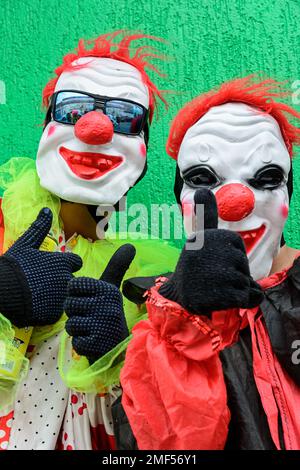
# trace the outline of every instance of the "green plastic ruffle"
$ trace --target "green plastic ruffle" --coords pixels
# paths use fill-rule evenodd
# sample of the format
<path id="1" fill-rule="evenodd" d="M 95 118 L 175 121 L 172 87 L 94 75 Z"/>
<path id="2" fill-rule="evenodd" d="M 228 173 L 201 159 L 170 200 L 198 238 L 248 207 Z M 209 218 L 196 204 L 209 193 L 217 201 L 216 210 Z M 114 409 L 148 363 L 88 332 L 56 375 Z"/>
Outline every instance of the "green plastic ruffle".
<path id="1" fill-rule="evenodd" d="M 174 270 L 178 256 L 178 250 L 159 240 L 132 240 L 131 238 L 119 240 L 99 240 L 93 243 L 79 236 L 73 252 L 81 256 L 83 260 L 83 267 L 75 276 L 88 276 L 96 278 L 100 277 L 112 255 L 120 246 L 126 243 L 132 243 L 136 249 L 136 255 L 124 279 L 141 276 L 152 276 Z M 71 340 L 64 331 L 62 335 L 59 359 L 59 370 L 62 378 L 68 387 L 85 393 L 102 393 L 110 387 L 119 384 L 120 376 L 120 371 L 123 365 L 126 349 L 130 340 L 130 336 L 97 361 L 91 367 L 85 357 L 79 358 L 71 352 Z M 138 306 L 123 297 L 124 310 L 128 327 L 130 332 L 135 324 L 147 317 L 145 305 Z"/>
<path id="2" fill-rule="evenodd" d="M 119 383 L 120 373 L 122 367 L 124 363 L 126 349 L 132 336 L 131 335 L 106 354 L 90 366 L 86 357 L 80 356 L 74 359 L 71 344 L 71 339 L 64 330 L 62 334 L 61 345 L 58 364 L 61 376 L 68 387 L 80 392 L 100 394 L 107 392 L 108 388 Z M 67 366 L 66 358 L 70 358 L 71 362 Z"/>
<path id="3" fill-rule="evenodd" d="M 60 234 L 62 224 L 60 218 L 60 199 L 41 187 L 35 165 L 35 161 L 28 158 L 14 158 L 0 167 L 0 188 L 4 193 L 2 204 L 5 226 L 4 249 L 8 248 L 28 227 L 35 219 L 41 208 L 48 207 L 52 210 L 53 214 L 52 234 L 56 237 Z M 114 234 L 113 239 L 108 238 L 92 242 L 79 235 L 76 239 L 76 244 L 71 250 L 83 259 L 83 267 L 74 275 L 99 278 L 113 254 L 118 248 L 126 243 L 132 243 L 136 249 L 136 255 L 124 279 L 141 276 L 153 276 L 174 270 L 179 254 L 179 250 L 163 240 L 141 239 L 136 240 L 128 234 Z M 107 354 L 101 358 L 90 367 L 86 357 L 77 358 L 70 350 L 71 341 L 67 334 L 63 331 L 59 356 L 59 371 L 64 382 L 71 388 L 85 392 L 98 392 L 119 383 L 119 374 L 123 363 L 125 351 L 130 338 L 128 338 Z M 56 324 L 44 327 L 34 328 L 30 343 L 35 345 L 64 330 L 66 316 L 64 315 Z M 128 327 L 130 332 L 134 325 L 145 316 L 145 306 L 139 307 L 124 297 L 124 310 Z"/>
<path id="4" fill-rule="evenodd" d="M 14 346 L 13 340 L 15 335 L 14 330 L 10 322 L 0 313 L 0 410 L 7 407 L 13 403 L 18 385 L 23 379 L 27 373 L 29 360 Z"/>

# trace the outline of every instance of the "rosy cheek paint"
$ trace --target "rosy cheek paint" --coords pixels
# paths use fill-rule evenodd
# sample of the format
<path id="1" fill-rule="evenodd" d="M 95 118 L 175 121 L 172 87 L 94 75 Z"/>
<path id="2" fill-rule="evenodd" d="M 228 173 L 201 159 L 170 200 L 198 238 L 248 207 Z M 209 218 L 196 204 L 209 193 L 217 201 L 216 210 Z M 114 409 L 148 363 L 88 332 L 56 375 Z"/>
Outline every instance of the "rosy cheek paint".
<path id="1" fill-rule="evenodd" d="M 187 197 L 182 199 L 182 212 L 184 216 L 189 217 L 194 214 L 194 203 Z"/>
<path id="2" fill-rule="evenodd" d="M 182 199 L 181 204 L 185 230 L 187 236 L 190 234 L 194 232 L 195 221 L 194 212 L 194 203 L 192 199 L 191 201 L 189 196 L 187 196 Z"/>
<path id="3" fill-rule="evenodd" d="M 140 153 L 143 158 L 146 158 L 146 152 L 147 154 L 146 145 L 143 143 L 141 143 L 140 146 Z"/>
<path id="4" fill-rule="evenodd" d="M 47 137 L 51 137 L 54 133 L 56 129 L 56 127 L 54 124 L 49 127 Z"/>
<path id="5" fill-rule="evenodd" d="M 285 204 L 284 203 L 281 207 L 281 213 L 282 217 L 286 219 L 288 216 L 289 211 L 289 207 Z"/>

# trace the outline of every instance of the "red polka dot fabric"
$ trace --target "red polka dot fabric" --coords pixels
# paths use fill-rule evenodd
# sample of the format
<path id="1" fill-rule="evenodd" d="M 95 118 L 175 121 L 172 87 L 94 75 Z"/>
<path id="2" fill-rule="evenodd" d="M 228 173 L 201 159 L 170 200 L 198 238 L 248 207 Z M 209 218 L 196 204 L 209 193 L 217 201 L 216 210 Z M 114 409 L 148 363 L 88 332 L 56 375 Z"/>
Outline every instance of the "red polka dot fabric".
<path id="1" fill-rule="evenodd" d="M 6 416 L 0 417 L 0 450 L 6 450 L 8 446 L 10 435 L 13 419 L 13 411 L 9 412 Z"/>

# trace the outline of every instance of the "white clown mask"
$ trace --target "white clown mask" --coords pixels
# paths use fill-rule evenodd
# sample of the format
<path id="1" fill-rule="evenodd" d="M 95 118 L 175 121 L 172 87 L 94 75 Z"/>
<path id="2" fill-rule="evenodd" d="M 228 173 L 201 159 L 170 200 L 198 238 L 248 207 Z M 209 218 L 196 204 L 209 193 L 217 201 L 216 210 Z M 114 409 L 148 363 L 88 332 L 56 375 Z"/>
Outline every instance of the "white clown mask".
<path id="1" fill-rule="evenodd" d="M 190 208 L 193 203 L 194 194 L 198 188 L 206 187 L 212 190 L 217 200 L 219 216 L 219 228 L 237 231 L 243 238 L 249 260 L 251 274 L 256 281 L 269 275 L 273 261 L 279 250 L 284 225 L 288 214 L 289 200 L 287 185 L 288 174 L 291 166 L 289 154 L 285 144 L 278 124 L 274 118 L 242 103 L 228 103 L 210 109 L 204 116 L 187 131 L 181 145 L 178 156 L 178 166 L 184 182 L 180 197 L 186 221 L 191 215 L 191 211 L 184 208 Z M 185 226 L 191 226 L 189 221 Z"/>
<path id="2" fill-rule="evenodd" d="M 68 116 L 68 123 L 57 122 L 52 118 L 44 130 L 39 146 L 37 157 L 37 169 L 41 184 L 47 190 L 65 200 L 79 203 L 97 205 L 115 205 L 135 183 L 141 175 L 146 163 L 146 148 L 143 129 L 138 135 L 130 135 L 114 132 L 114 119 L 113 110 L 110 118 L 99 109 L 93 110 L 76 119 L 78 113 L 82 113 L 80 101 L 77 109 L 73 107 Z M 149 106 L 149 92 L 142 80 L 141 74 L 134 66 L 114 59 L 104 58 L 84 57 L 76 60 L 72 65 L 84 66 L 63 72 L 56 83 L 55 92 L 64 91 L 79 91 L 103 97 L 115 98 L 132 101 L 148 110 Z M 59 94 L 62 106 L 68 106 L 68 99 L 72 94 Z M 123 112 L 125 119 L 127 110 L 125 105 Z"/>

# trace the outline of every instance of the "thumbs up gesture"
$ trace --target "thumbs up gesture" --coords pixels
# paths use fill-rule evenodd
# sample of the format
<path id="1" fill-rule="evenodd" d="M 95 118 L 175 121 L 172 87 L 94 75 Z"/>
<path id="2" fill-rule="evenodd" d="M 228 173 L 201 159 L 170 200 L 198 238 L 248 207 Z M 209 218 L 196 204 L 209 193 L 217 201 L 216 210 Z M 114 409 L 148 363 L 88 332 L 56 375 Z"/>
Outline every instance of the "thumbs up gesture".
<path id="1" fill-rule="evenodd" d="M 83 264 L 80 257 L 71 253 L 50 252 L 40 251 L 40 247 L 51 228 L 52 220 L 52 213 L 50 209 L 44 208 L 40 212 L 37 218 L 28 229 L 7 251 L 0 259 L 0 312 L 4 315 L 17 327 L 50 325 L 58 321 L 63 313 L 64 302 L 68 283 L 72 277 L 72 273 L 79 270 Z"/>
<path id="2" fill-rule="evenodd" d="M 135 255 L 135 248 L 129 244 L 125 244 L 115 252 L 102 275 L 100 280 L 85 277 L 75 278 L 70 281 L 68 288 L 68 294 L 65 303 L 65 311 L 69 318 L 66 324 L 66 330 L 70 336 L 73 336 L 72 341 L 74 350 L 80 355 L 86 356 L 91 364 L 113 348 L 128 336 L 128 332 L 123 307 L 123 300 L 122 295 L 119 289 L 123 278 L 131 263 Z"/>
<path id="3" fill-rule="evenodd" d="M 174 273 L 170 279 L 160 287 L 159 293 L 165 297 L 178 303 L 191 313 L 196 314 L 208 315 L 213 311 L 234 308 L 251 308 L 260 304 L 263 298 L 263 294 L 259 285 L 252 279 L 249 269 L 249 264 L 243 241 L 238 234 L 230 230 L 218 229 L 218 214 L 216 200 L 214 194 L 206 188 L 196 191 L 194 200 L 196 208 L 198 204 L 204 204 L 204 222 L 203 245 L 200 249 L 195 242 L 195 249 L 191 249 L 191 244 L 198 238 L 197 235 L 188 240 L 189 250 L 185 244 Z"/>

